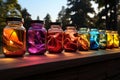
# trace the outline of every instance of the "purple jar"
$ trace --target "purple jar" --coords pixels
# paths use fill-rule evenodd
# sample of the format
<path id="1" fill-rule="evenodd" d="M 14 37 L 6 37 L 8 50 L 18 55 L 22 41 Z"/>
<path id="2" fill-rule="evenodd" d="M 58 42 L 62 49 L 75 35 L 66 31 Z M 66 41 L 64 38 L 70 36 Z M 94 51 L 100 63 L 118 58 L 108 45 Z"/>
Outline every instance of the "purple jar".
<path id="1" fill-rule="evenodd" d="M 32 55 L 41 55 L 45 53 L 46 51 L 46 36 L 47 32 L 45 28 L 44 27 L 43 21 L 38 20 L 34 20 L 31 22 L 31 26 L 28 30 L 28 52 Z"/>

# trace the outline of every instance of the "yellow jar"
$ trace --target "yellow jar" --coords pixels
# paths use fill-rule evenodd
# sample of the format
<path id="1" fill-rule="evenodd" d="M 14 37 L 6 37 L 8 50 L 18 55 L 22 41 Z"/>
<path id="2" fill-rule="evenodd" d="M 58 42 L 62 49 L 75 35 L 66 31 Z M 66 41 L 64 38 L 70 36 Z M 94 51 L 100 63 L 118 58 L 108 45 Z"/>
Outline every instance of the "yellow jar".
<path id="1" fill-rule="evenodd" d="M 78 32 L 78 50 L 81 51 L 88 51 L 90 47 L 90 35 L 88 31 L 88 28 L 82 27 L 84 28 L 80 28 Z"/>
<path id="2" fill-rule="evenodd" d="M 118 48 L 119 46 L 119 35 L 117 31 L 112 31 L 113 37 L 113 44 L 114 48 Z"/>
<path id="3" fill-rule="evenodd" d="M 107 49 L 110 49 L 114 48 L 113 41 L 113 35 L 111 30 L 106 30 L 107 38 Z"/>

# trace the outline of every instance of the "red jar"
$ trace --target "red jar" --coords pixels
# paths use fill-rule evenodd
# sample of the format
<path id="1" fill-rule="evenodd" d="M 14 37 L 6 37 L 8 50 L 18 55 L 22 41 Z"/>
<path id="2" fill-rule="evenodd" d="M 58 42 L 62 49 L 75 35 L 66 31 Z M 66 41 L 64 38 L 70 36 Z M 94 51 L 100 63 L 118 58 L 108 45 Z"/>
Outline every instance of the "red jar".
<path id="1" fill-rule="evenodd" d="M 60 23 L 51 23 L 51 27 L 48 31 L 47 38 L 47 49 L 49 52 L 50 53 L 61 53 L 63 50 L 62 44 L 63 42 L 63 30 L 61 28 Z"/>

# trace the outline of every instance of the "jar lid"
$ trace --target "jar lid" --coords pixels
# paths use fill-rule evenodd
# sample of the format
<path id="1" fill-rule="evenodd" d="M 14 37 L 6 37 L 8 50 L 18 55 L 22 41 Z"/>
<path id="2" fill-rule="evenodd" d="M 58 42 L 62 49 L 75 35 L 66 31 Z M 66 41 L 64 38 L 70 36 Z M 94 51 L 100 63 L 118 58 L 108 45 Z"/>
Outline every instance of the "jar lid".
<path id="1" fill-rule="evenodd" d="M 10 17 L 6 18 L 6 21 L 22 21 L 22 18 L 13 17 Z"/>
<path id="2" fill-rule="evenodd" d="M 66 27 L 69 26 L 69 27 L 74 26 L 76 25 L 73 24 L 67 24 Z"/>
<path id="3" fill-rule="evenodd" d="M 82 28 L 88 28 L 88 26 L 84 25 L 82 26 L 80 27 Z"/>
<path id="4" fill-rule="evenodd" d="M 32 20 L 31 23 L 42 23 L 43 25 L 44 21 L 40 20 Z"/>
<path id="5" fill-rule="evenodd" d="M 57 22 L 51 22 L 50 25 L 61 25 L 61 23 Z"/>
<path id="6" fill-rule="evenodd" d="M 76 27 L 81 28 L 88 28 L 88 26 L 84 25 L 79 25 Z"/>

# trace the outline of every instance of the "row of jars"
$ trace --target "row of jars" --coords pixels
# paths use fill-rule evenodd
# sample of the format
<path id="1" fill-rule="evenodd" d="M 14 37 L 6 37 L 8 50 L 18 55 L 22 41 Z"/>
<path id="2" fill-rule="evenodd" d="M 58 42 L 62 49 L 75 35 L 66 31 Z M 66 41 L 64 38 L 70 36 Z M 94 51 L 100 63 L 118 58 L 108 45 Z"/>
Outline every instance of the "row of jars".
<path id="1" fill-rule="evenodd" d="M 27 51 L 31 54 L 43 54 L 47 51 L 49 51 L 49 53 L 60 53 L 64 50 L 68 52 L 74 52 L 77 50 L 84 51 L 88 51 L 89 49 L 94 50 L 103 49 L 110 48 L 108 49 L 114 48 L 118 48 L 119 46 L 119 36 L 117 32 L 118 31 L 114 31 L 106 30 L 108 31 L 102 30 L 95 29 L 91 29 L 85 28 L 86 27 L 81 28 L 77 31 L 74 25 L 67 25 L 66 29 L 63 33 L 63 31 L 59 23 L 51 23 L 51 27 L 48 31 L 44 28 L 44 24 L 43 21 L 38 20 L 34 20 L 31 22 L 31 26 L 28 31 L 27 34 L 28 36 L 26 40 L 26 30 L 23 26 L 23 24 L 21 18 L 8 18 L 7 21 L 7 25 L 3 30 L 3 53 L 4 53 L 6 57 L 17 57 L 22 56 L 25 54 L 26 50 L 26 42 L 27 40 Z"/>

